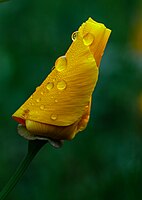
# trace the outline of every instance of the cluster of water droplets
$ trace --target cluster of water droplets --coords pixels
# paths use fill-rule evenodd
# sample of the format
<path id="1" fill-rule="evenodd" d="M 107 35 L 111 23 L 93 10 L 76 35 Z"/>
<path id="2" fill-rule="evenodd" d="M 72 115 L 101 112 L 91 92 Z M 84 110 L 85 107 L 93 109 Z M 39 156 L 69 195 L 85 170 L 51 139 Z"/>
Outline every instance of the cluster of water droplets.
<path id="1" fill-rule="evenodd" d="M 65 90 L 67 86 L 67 84 L 65 80 L 60 80 L 56 83 L 55 84 L 56 79 L 54 78 L 52 81 L 47 83 L 46 86 L 47 91 L 49 92 L 55 87 L 57 87 L 58 90 L 61 91 Z M 66 56 L 62 56 L 58 58 L 55 63 L 55 67 L 54 67 L 59 73 L 63 73 L 61 72 L 64 71 L 67 67 L 67 61 Z M 50 117 L 52 120 L 56 120 L 58 116 L 57 115 L 56 113 L 52 113 Z M 45 110 L 45 106 L 44 105 L 40 105 L 40 110 Z M 36 103 L 39 103 L 41 100 L 41 98 L 37 98 L 36 101 Z M 54 102 L 57 103 L 58 103 L 58 99 L 55 99 Z M 41 91 L 40 94 L 43 95 L 44 95 L 44 92 Z M 53 98 L 53 96 L 50 97 Z"/>
<path id="2" fill-rule="evenodd" d="M 93 43 L 94 39 L 95 39 L 93 34 L 89 33 L 85 34 L 83 37 L 83 41 L 84 45 L 89 46 Z M 73 32 L 71 36 L 72 40 L 72 41 L 76 41 L 77 37 L 78 37 L 79 33 L 80 32 L 77 31 Z"/>
<path id="3" fill-rule="evenodd" d="M 56 86 L 59 91 L 62 91 L 66 89 L 67 85 L 67 84 L 65 80 L 59 80 L 55 85 L 55 80 L 57 79 L 53 79 L 52 81 L 47 83 L 46 86 L 46 90 L 47 88 L 48 92 L 50 91 Z M 54 68 L 60 73 L 62 73 L 67 67 L 67 61 L 66 56 L 62 56 L 60 57 L 56 60 Z M 83 41 L 84 45 L 89 46 L 93 43 L 94 39 L 94 35 L 90 34 L 92 33 L 87 33 L 87 34 L 83 36 Z M 71 37 L 74 43 L 75 40 L 76 41 L 77 38 L 79 33 L 80 32 L 77 31 L 73 32 L 73 33 Z M 56 113 L 52 113 L 50 117 L 52 120 L 56 120 L 57 118 L 58 117 Z M 40 106 L 40 110 L 45 110 L 45 106 L 41 104 Z M 37 98 L 36 101 L 36 103 L 40 103 L 41 99 L 42 98 Z M 44 95 L 44 92 L 42 91 L 39 93 L 42 95 Z M 58 101 L 59 100 L 55 99 L 54 102 L 57 103 Z M 33 98 L 31 95 L 31 99 Z M 53 98 L 52 96 L 51 98 Z M 37 88 L 38 90 L 38 87 Z M 33 106 L 33 103 L 32 104 Z"/>
<path id="4" fill-rule="evenodd" d="M 55 69 L 59 72 L 61 72 L 65 70 L 67 66 L 67 60 L 65 56 L 62 56 L 58 58 L 55 63 Z M 59 80 L 56 84 L 57 89 L 61 91 L 65 89 L 66 89 L 67 85 L 66 81 L 64 80 Z M 55 79 L 54 78 L 53 82 L 48 82 L 46 86 L 46 88 L 49 92 L 50 91 L 55 87 L 54 81 L 55 83 Z M 57 100 L 56 101 L 57 103 Z"/>

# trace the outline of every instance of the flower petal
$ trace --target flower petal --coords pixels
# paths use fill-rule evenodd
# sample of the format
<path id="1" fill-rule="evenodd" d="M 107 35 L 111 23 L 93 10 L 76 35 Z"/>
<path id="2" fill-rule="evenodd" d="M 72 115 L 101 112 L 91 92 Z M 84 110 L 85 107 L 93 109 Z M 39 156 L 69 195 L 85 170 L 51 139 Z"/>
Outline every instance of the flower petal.
<path id="1" fill-rule="evenodd" d="M 90 101 L 91 96 L 95 86 L 98 79 L 98 67 L 106 44 L 110 33 L 110 30 L 106 28 L 103 24 L 98 23 L 89 18 L 89 20 L 82 25 L 79 29 L 75 38 L 65 56 L 58 58 L 55 64 L 55 67 L 45 80 L 36 90 L 30 98 L 13 114 L 13 118 L 19 122 L 24 124 L 28 122 L 33 121 L 45 124 L 59 126 L 69 126 L 76 123 L 80 122 L 78 125 L 78 131 L 87 125 L 90 110 L 86 111 L 86 107 Z M 74 129 L 74 132 L 77 132 L 77 130 Z"/>

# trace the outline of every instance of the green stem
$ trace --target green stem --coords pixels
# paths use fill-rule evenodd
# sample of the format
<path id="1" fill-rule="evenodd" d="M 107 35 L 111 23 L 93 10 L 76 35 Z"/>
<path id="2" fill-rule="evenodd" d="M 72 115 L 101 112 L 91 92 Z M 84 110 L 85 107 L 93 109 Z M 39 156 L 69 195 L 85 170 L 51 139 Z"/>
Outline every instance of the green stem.
<path id="1" fill-rule="evenodd" d="M 39 151 L 43 145 L 47 143 L 47 141 L 35 140 L 33 141 L 29 141 L 28 147 L 28 151 L 27 154 L 11 178 L 0 193 L 0 200 L 4 200 L 6 197 L 15 186 L 22 176 L 26 170 L 33 159 Z"/>

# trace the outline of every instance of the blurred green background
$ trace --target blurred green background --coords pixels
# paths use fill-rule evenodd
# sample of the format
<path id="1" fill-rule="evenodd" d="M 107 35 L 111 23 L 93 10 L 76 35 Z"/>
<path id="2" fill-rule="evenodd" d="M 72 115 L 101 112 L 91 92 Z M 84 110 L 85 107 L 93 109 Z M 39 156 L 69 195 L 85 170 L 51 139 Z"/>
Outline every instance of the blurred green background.
<path id="1" fill-rule="evenodd" d="M 110 0 L 74 0 L 70 1 L 60 0 L 11 0 L 11 1 L 0 4 L 0 116 L 0 189 L 6 183 L 25 154 L 27 147 L 27 141 L 20 137 L 17 133 L 17 123 L 10 118 L 12 114 L 29 96 L 44 79 L 50 71 L 57 57 L 64 55 L 71 42 L 71 33 L 79 27 L 81 23 L 87 20 L 90 16 L 95 20 L 103 23 L 112 30 L 112 33 L 101 64 L 99 81 L 93 96 L 91 115 L 89 123 L 86 130 L 76 136 L 74 140 L 65 143 L 61 149 L 57 150 L 48 145 L 43 148 L 30 166 L 20 182 L 7 198 L 7 200 L 40 200 L 45 200 L 49 199 L 56 200 L 84 200 L 88 199 L 99 200 L 142 200 L 142 91 L 142 5 L 141 0 L 118 0 L 114 1 Z"/>

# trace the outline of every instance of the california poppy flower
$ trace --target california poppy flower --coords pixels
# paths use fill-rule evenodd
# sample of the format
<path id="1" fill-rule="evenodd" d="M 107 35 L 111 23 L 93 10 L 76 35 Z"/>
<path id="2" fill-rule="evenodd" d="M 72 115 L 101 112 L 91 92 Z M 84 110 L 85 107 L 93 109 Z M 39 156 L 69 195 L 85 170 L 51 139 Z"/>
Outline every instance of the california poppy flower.
<path id="1" fill-rule="evenodd" d="M 56 60 L 54 68 L 44 81 L 29 98 L 13 115 L 14 119 L 21 124 L 23 124 L 30 133 L 31 134 L 54 139 L 66 139 L 71 140 L 78 132 L 83 130 L 86 126 L 89 119 L 91 103 L 92 93 L 94 89 L 98 79 L 99 69 L 101 59 L 106 45 L 111 32 L 110 30 L 106 28 L 103 24 L 95 22 L 93 19 L 89 18 L 86 22 L 81 25 L 78 30 L 72 34 L 72 43 L 65 55 L 60 57 Z"/>

